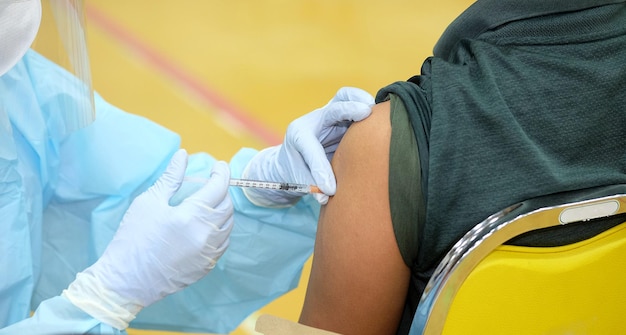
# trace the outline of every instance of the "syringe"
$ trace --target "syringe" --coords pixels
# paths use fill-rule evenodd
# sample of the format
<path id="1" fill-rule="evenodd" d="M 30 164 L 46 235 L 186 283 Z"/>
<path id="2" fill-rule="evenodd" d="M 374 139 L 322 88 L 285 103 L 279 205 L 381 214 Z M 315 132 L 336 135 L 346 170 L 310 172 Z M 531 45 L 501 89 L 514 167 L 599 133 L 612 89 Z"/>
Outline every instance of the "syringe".
<path id="1" fill-rule="evenodd" d="M 230 186 L 256 188 L 276 190 L 289 191 L 303 193 L 323 193 L 317 186 L 313 185 L 300 184 L 283 182 L 258 181 L 256 180 L 230 178 Z M 185 177 L 183 181 L 200 182 L 205 182 L 209 180 L 207 178 L 189 177 Z"/>
<path id="2" fill-rule="evenodd" d="M 230 178 L 230 186 L 259 188 L 266 189 L 289 191 L 304 193 L 322 193 L 320 189 L 317 186 L 313 185 L 300 184 L 283 182 L 255 181 L 257 180 L 242 179 Z"/>

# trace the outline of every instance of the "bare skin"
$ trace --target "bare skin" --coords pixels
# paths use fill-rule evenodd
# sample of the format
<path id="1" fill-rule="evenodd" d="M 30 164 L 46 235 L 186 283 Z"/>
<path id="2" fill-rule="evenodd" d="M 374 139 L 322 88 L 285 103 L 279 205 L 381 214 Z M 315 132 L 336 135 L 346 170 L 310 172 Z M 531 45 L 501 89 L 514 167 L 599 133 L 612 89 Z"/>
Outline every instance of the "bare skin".
<path id="1" fill-rule="evenodd" d="M 321 210 L 311 272 L 304 304 L 299 322 L 306 325 L 343 334 L 374 335 L 395 334 L 402 312 L 409 281 L 410 271 L 403 261 L 392 228 L 388 194 L 389 152 L 391 129 L 390 120 L 390 102 L 374 105 L 372 115 L 363 121 L 353 124 L 345 135 L 334 156 L 332 163 L 337 181 L 337 192 Z"/>

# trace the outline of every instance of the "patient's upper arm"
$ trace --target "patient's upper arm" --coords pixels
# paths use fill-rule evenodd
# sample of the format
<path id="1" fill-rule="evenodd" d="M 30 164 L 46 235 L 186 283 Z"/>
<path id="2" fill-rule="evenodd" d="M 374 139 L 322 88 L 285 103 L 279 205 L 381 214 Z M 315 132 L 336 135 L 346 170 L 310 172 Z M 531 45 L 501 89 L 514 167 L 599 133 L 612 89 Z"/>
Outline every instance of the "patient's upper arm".
<path id="1" fill-rule="evenodd" d="M 409 270 L 404 263 L 397 246 L 392 225 L 389 204 L 388 180 L 389 148 L 391 129 L 389 118 L 389 102 L 375 105 L 372 116 L 351 126 L 337 149 L 332 162 L 337 181 L 337 192 L 322 209 L 319 222 L 312 268 L 300 323 L 344 334 L 394 334 L 401 315 L 408 285 Z"/>

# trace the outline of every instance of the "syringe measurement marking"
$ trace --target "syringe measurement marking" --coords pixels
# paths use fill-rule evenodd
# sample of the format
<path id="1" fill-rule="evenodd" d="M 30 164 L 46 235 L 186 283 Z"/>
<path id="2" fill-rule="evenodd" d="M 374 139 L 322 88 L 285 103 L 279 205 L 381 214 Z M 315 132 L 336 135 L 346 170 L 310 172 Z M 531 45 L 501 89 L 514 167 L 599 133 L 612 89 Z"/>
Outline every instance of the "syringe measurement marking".
<path id="1" fill-rule="evenodd" d="M 321 193 L 316 186 L 300 184 L 280 182 L 273 182 L 231 178 L 230 183 L 231 186 L 259 188 L 277 190 L 290 191 L 304 193 Z"/>
<path id="2" fill-rule="evenodd" d="M 276 190 L 290 191 L 304 193 L 323 193 L 317 186 L 313 185 L 297 184 L 293 183 L 261 181 L 244 179 L 231 178 L 229 184 L 230 186 L 243 187 L 258 188 Z M 204 182 L 208 181 L 208 178 L 200 177 L 185 177 L 183 181 L 198 182 Z"/>

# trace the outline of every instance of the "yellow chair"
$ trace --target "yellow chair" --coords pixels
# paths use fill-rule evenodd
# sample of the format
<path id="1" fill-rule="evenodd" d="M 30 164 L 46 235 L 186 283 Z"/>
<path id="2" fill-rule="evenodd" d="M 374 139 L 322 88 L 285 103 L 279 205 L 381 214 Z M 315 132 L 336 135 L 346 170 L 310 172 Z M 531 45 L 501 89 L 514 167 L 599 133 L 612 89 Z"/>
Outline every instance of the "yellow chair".
<path id="1" fill-rule="evenodd" d="M 594 189 L 551 195 L 526 201 L 512 206 L 491 216 L 477 225 L 455 244 L 436 269 L 422 296 L 409 335 L 538 334 L 623 334 L 623 311 L 626 307 L 626 205 L 626 185 L 613 185 Z M 334 333 L 312 328 L 273 316 L 263 315 L 257 321 L 256 330 L 265 335 L 329 335 Z M 582 240 L 555 247 L 526 247 L 504 244 L 515 241 L 519 242 L 540 236 L 553 244 L 556 238 Z"/>
<path id="2" fill-rule="evenodd" d="M 477 225 L 454 246 L 435 271 L 420 301 L 410 334 L 604 334 L 623 334 L 623 311 L 626 306 L 626 226 L 626 185 L 614 185 L 596 189 L 549 196 L 514 205 L 494 215 Z M 592 230 L 601 225 L 614 227 L 585 240 L 556 247 L 523 247 L 502 244 L 517 236 L 541 229 L 541 234 L 559 229 L 562 235 L 570 234 L 567 229 Z"/>

